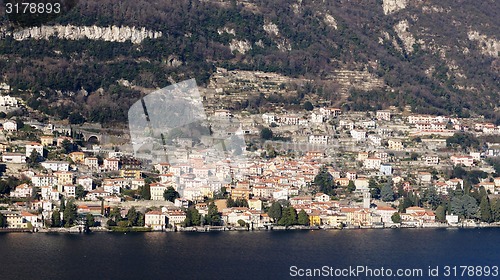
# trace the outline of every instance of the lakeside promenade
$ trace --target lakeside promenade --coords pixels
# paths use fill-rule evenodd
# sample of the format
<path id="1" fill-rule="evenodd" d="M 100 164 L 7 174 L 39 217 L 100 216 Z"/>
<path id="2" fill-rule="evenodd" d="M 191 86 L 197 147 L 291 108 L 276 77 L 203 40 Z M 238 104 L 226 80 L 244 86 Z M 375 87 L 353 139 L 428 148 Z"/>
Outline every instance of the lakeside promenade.
<path id="1" fill-rule="evenodd" d="M 101 227 L 93 227 L 86 229 L 82 226 L 76 226 L 68 228 L 55 228 L 15 229 L 0 229 L 0 233 L 77 233 L 100 232 L 118 232 L 122 233 L 133 232 L 208 232 L 235 231 L 283 231 L 306 230 L 352 230 L 375 229 L 403 229 L 442 228 L 448 228 L 452 229 L 465 228 L 471 229 L 478 228 L 500 228 L 500 223 L 476 223 L 478 224 L 468 223 L 449 224 L 441 223 L 430 223 L 428 224 L 423 224 L 418 226 L 405 224 L 393 224 L 389 226 L 352 226 L 336 227 L 324 225 L 320 226 L 287 226 L 270 225 L 266 227 L 258 227 L 253 228 L 245 227 L 212 226 L 179 227 L 171 228 L 167 228 L 160 230 L 156 230 L 146 227 L 128 227 L 121 228 L 117 227 L 113 228 Z"/>

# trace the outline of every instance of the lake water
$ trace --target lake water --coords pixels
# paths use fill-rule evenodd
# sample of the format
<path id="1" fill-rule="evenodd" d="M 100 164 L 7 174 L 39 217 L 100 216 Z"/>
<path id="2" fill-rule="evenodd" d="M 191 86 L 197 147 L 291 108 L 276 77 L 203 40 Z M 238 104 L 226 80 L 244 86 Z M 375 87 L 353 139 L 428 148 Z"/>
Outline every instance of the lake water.
<path id="1" fill-rule="evenodd" d="M 483 266 L 500 265 L 500 229 L 388 229 L 384 230 L 303 231 L 176 233 L 133 233 L 121 234 L 103 233 L 81 234 L 44 234 L 0 233 L 0 279 L 293 279 L 292 275 L 299 273 L 298 269 L 312 269 L 326 266 L 338 269 L 361 266 L 373 269 L 422 269 L 424 275 L 417 277 L 408 277 L 404 279 L 462 279 L 458 277 L 442 277 L 444 266 L 478 265 Z M 433 267 L 439 266 L 440 277 L 428 277 L 429 266 Z M 383 279 L 383 277 L 365 277 L 346 276 L 339 279 Z M 392 279 L 402 279 L 393 275 Z M 464 279 L 477 279 L 464 276 Z"/>

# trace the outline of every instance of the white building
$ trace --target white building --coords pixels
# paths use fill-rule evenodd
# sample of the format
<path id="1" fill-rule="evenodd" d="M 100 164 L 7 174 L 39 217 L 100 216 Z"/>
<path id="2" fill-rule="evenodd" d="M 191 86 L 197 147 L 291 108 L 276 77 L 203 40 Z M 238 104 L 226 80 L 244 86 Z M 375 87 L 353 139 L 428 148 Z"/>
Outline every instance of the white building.
<path id="1" fill-rule="evenodd" d="M 64 188 L 64 192 L 67 198 L 68 197 L 75 197 L 76 195 L 76 186 L 74 185 L 65 185 Z"/>
<path id="2" fill-rule="evenodd" d="M 150 183 L 150 188 L 151 200 L 165 201 L 163 200 L 165 200 L 163 195 L 167 188 L 166 185 L 157 183 L 152 183 L 151 185 Z"/>
<path id="3" fill-rule="evenodd" d="M 12 163 L 25 163 L 26 161 L 26 156 L 22 154 L 18 153 L 4 153 L 2 156 L 2 160 L 3 162 Z"/>
<path id="4" fill-rule="evenodd" d="M 119 169 L 119 160 L 115 158 L 108 158 L 104 159 L 104 169 L 108 171 L 118 171 Z"/>
<path id="5" fill-rule="evenodd" d="M 325 122 L 326 118 L 326 116 L 320 113 L 313 112 L 311 115 L 311 122 L 316 123 L 321 123 Z"/>
<path id="6" fill-rule="evenodd" d="M 86 191 L 91 191 L 93 188 L 93 182 L 92 178 L 87 176 L 85 176 L 77 178 L 76 183 L 77 181 L 77 185 L 81 185 L 84 189 Z"/>
<path id="7" fill-rule="evenodd" d="M 94 157 L 84 158 L 84 164 L 89 167 L 89 168 L 93 170 L 97 170 L 99 167 L 98 163 L 98 159 Z"/>
<path id="8" fill-rule="evenodd" d="M 3 127 L 4 131 L 17 131 L 17 123 L 14 121 L 8 120 L 10 121 L 7 121 L 3 123 Z"/>
<path id="9" fill-rule="evenodd" d="M 41 164 L 45 169 L 55 171 L 69 171 L 69 163 L 64 161 L 44 161 L 46 162 L 42 162 Z"/>
<path id="10" fill-rule="evenodd" d="M 55 176 L 49 175 L 34 175 L 36 176 L 32 176 L 31 180 L 33 185 L 36 187 L 50 186 L 51 187 L 57 185 L 57 179 Z"/>
<path id="11" fill-rule="evenodd" d="M 352 138 L 357 141 L 364 141 L 366 137 L 366 131 L 359 130 L 355 130 L 353 128 L 350 132 Z"/>
<path id="12" fill-rule="evenodd" d="M 391 175 L 392 173 L 392 166 L 389 164 L 381 164 L 379 170 L 381 174 L 386 175 Z"/>
<path id="13" fill-rule="evenodd" d="M 368 134 L 368 139 L 373 145 L 380 146 L 381 144 L 382 138 L 379 136 L 375 134 L 370 134 L 369 136 Z"/>
<path id="14" fill-rule="evenodd" d="M 326 145 L 328 144 L 329 136 L 325 135 L 309 135 L 308 140 L 309 143 L 314 144 Z"/>
<path id="15" fill-rule="evenodd" d="M 453 163 L 453 165 L 463 165 L 469 167 L 474 165 L 473 158 L 474 157 L 468 156 L 454 155 L 450 158 Z"/>
<path id="16" fill-rule="evenodd" d="M 429 155 L 424 158 L 426 165 L 435 165 L 439 164 L 439 157 L 436 155 Z"/>
<path id="17" fill-rule="evenodd" d="M 112 194 L 119 194 L 121 190 L 121 186 L 118 184 L 109 183 L 105 183 L 104 185 L 103 183 L 103 188 L 104 192 L 106 192 Z"/>
<path id="18" fill-rule="evenodd" d="M 145 226 L 150 227 L 154 230 L 163 230 L 166 224 L 166 215 L 160 211 L 150 211 L 145 214 Z"/>
<path id="19" fill-rule="evenodd" d="M 4 96 L 0 96 L 0 106 L 11 107 L 17 107 L 18 104 L 17 99 L 8 95 Z"/>
<path id="20" fill-rule="evenodd" d="M 269 124 L 274 123 L 272 122 L 276 123 L 277 121 L 277 119 L 275 115 L 274 114 L 270 114 L 264 113 L 266 114 L 262 114 L 262 118 L 264 122 L 264 123 Z"/>
<path id="21" fill-rule="evenodd" d="M 22 198 L 26 198 L 31 196 L 32 194 L 32 187 L 27 184 L 21 184 L 15 188 L 15 190 L 10 192 L 10 197 Z"/>
<path id="22" fill-rule="evenodd" d="M 364 168 L 369 169 L 379 169 L 381 165 L 381 158 L 371 157 L 364 160 Z"/>
<path id="23" fill-rule="evenodd" d="M 391 112 L 386 110 L 381 110 L 376 112 L 376 118 L 379 120 L 390 121 L 391 117 Z"/>
<path id="24" fill-rule="evenodd" d="M 42 158 L 43 154 L 43 145 L 42 145 L 39 143 L 33 142 L 31 142 L 26 144 L 26 157 L 29 157 L 31 154 L 34 149 Z"/>

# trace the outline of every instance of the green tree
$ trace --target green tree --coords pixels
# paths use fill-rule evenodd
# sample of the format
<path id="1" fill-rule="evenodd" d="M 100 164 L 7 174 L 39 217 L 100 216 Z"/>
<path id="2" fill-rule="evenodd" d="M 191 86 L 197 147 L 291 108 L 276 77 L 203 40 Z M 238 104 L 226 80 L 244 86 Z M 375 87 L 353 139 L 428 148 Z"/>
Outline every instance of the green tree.
<path id="1" fill-rule="evenodd" d="M 63 213 L 63 219 L 66 227 L 70 227 L 71 226 L 75 223 L 77 215 L 77 207 L 73 199 L 69 199 L 67 203 Z"/>
<path id="2" fill-rule="evenodd" d="M 466 151 L 470 148 L 474 148 L 475 149 L 479 148 L 479 141 L 472 133 L 468 133 L 458 132 L 453 135 L 453 136 L 446 139 L 446 143 L 448 147 L 457 148 L 461 148 L 462 151 Z"/>
<path id="3" fill-rule="evenodd" d="M 261 139 L 266 140 L 271 140 L 273 137 L 273 133 L 271 129 L 266 127 L 261 130 L 260 135 Z"/>
<path id="4" fill-rule="evenodd" d="M 54 210 L 51 217 L 51 226 L 54 227 L 60 227 L 61 225 L 60 211 L 58 210 Z"/>
<path id="5" fill-rule="evenodd" d="M 17 129 L 20 130 L 23 128 L 24 128 L 25 124 L 18 116 L 16 119 L 16 121 Z"/>
<path id="6" fill-rule="evenodd" d="M 307 111 L 312 111 L 314 108 L 313 104 L 309 101 L 306 101 L 304 104 L 304 109 Z"/>
<path id="7" fill-rule="evenodd" d="M 94 227 L 95 225 L 95 220 L 93 215 L 89 213 L 86 216 L 86 226 L 89 227 Z"/>
<path id="8" fill-rule="evenodd" d="M 119 222 L 122 218 L 120 210 L 117 206 L 116 206 L 112 208 L 109 214 L 109 219 L 114 221 L 115 223 Z"/>
<path id="9" fill-rule="evenodd" d="M 400 214 L 397 212 L 395 212 L 391 217 L 392 222 L 395 223 L 401 223 L 402 220 Z"/>
<path id="10" fill-rule="evenodd" d="M 150 186 L 149 184 L 146 184 L 142 187 L 141 192 L 141 197 L 145 200 L 149 200 L 151 199 Z"/>
<path id="11" fill-rule="evenodd" d="M 441 205 L 439 205 L 436 209 L 435 213 L 436 215 L 436 219 L 441 222 L 445 222 L 446 220 L 446 210 L 445 206 Z"/>
<path id="12" fill-rule="evenodd" d="M 82 185 L 77 185 L 75 189 L 75 197 L 78 199 L 83 199 L 85 197 L 86 193 L 86 192 L 83 187 Z"/>
<path id="13" fill-rule="evenodd" d="M 382 201 L 388 202 L 389 201 L 394 201 L 395 195 L 394 197 L 394 192 L 392 187 L 392 183 L 391 183 L 387 182 L 389 183 L 384 184 L 381 189 L 380 194 Z"/>
<path id="14" fill-rule="evenodd" d="M 269 209 L 268 212 L 269 217 L 273 219 L 274 222 L 276 222 L 280 220 L 282 216 L 282 207 L 280 203 L 278 202 L 274 202 Z"/>
<path id="15" fill-rule="evenodd" d="M 241 228 L 242 227 L 243 227 L 247 225 L 247 223 L 241 219 L 240 218 L 237 222 Z"/>
<path id="16" fill-rule="evenodd" d="M 456 196 L 452 198 L 451 203 L 451 211 L 455 214 L 467 219 L 476 217 L 476 216 L 478 212 L 478 208 L 476 199 L 475 199 L 469 195 L 465 195 L 461 196 Z"/>
<path id="17" fill-rule="evenodd" d="M 412 200 L 408 197 L 404 197 L 399 205 L 399 212 L 404 213 L 408 207 L 410 207 L 414 205 Z"/>
<path id="18" fill-rule="evenodd" d="M 278 222 L 279 225 L 286 226 L 296 225 L 297 223 L 297 214 L 296 210 L 292 207 L 291 206 L 283 209 L 283 214 L 281 218 Z"/>
<path id="19" fill-rule="evenodd" d="M 143 212 L 138 212 L 137 225 L 138 226 L 143 227 L 145 224 L 145 214 L 141 213 Z"/>
<path id="20" fill-rule="evenodd" d="M 233 200 L 230 196 L 226 201 L 226 207 L 229 208 L 235 207 L 235 203 L 234 198 Z"/>
<path id="21" fill-rule="evenodd" d="M 332 195 L 334 193 L 333 189 L 334 185 L 333 180 L 333 176 L 328 172 L 326 168 L 323 167 L 318 173 L 315 177 L 313 183 L 317 186 L 318 186 L 320 192 L 322 192 L 328 195 Z"/>
<path id="22" fill-rule="evenodd" d="M 418 158 L 419 154 L 414 152 L 413 151 L 410 155 L 410 159 L 414 161 L 416 161 Z"/>
<path id="23" fill-rule="evenodd" d="M 77 112 L 73 112 L 69 115 L 68 120 L 69 120 L 71 124 L 81 124 L 85 122 L 85 120 L 83 116 L 79 113 Z"/>
<path id="24" fill-rule="evenodd" d="M 489 199 L 487 195 L 486 195 L 484 196 L 483 196 L 479 205 L 479 209 L 480 217 L 481 221 L 489 223 L 493 221 L 493 217 L 491 209 L 491 207 Z"/>
<path id="25" fill-rule="evenodd" d="M 197 226 L 201 224 L 201 215 L 200 215 L 198 210 L 193 206 L 192 206 L 188 208 L 186 213 L 186 217 L 184 221 L 184 225 L 187 227 L 193 226 Z"/>
<path id="26" fill-rule="evenodd" d="M 5 228 L 7 226 L 5 217 L 1 212 L 0 214 L 0 228 Z"/>
<path id="27" fill-rule="evenodd" d="M 33 168 L 35 168 L 39 166 L 39 158 L 40 156 L 38 152 L 34 149 L 33 149 L 30 154 L 30 155 L 27 160 L 28 167 Z"/>
<path id="28" fill-rule="evenodd" d="M 463 167 L 459 166 L 455 166 L 452 170 L 451 178 L 459 178 L 464 179 L 467 174 L 467 172 Z"/>
<path id="29" fill-rule="evenodd" d="M 170 185 L 164 192 L 163 196 L 165 200 L 167 200 L 173 202 L 175 201 L 175 199 L 180 197 L 179 193 L 172 187 Z"/>
<path id="30" fill-rule="evenodd" d="M 369 180 L 369 187 L 370 193 L 372 197 L 377 199 L 380 198 L 380 194 L 381 190 L 380 187 L 377 182 L 372 176 Z"/>
<path id="31" fill-rule="evenodd" d="M 217 226 L 221 224 L 221 217 L 217 207 L 214 202 L 211 202 L 208 207 L 207 216 L 206 214 L 205 221 L 206 223 L 213 226 Z"/>
<path id="32" fill-rule="evenodd" d="M 308 226 L 310 222 L 308 214 L 303 210 L 305 209 L 301 209 L 298 214 L 298 218 L 297 221 L 299 225 L 303 225 Z"/>
<path id="33" fill-rule="evenodd" d="M 128 225 L 129 227 L 134 226 L 136 226 L 138 221 L 138 213 L 134 206 L 132 206 L 127 212 L 126 218 L 127 216 Z"/>
<path id="34" fill-rule="evenodd" d="M 493 218 L 495 222 L 499 222 L 500 220 L 500 199 L 496 198 L 491 204 Z"/>
<path id="35" fill-rule="evenodd" d="M 348 187 L 347 185 L 347 190 L 351 193 L 355 191 L 356 189 L 356 187 L 353 180 L 349 180 Z"/>
<path id="36" fill-rule="evenodd" d="M 62 196 L 60 200 L 60 204 L 59 208 L 60 212 L 64 212 L 65 208 L 66 208 L 66 204 L 64 196 L 63 197 Z"/>
<path id="37" fill-rule="evenodd" d="M 12 189 L 20 184 L 20 180 L 18 178 L 11 176 L 10 176 L 6 179 L 4 179 L 0 180 L 0 194 L 9 194 Z"/>
<path id="38" fill-rule="evenodd" d="M 441 204 L 442 200 L 434 186 L 431 186 L 424 191 L 422 200 L 428 203 L 432 208 L 433 209 L 435 209 Z"/>
<path id="39" fill-rule="evenodd" d="M 61 143 L 63 148 L 64 148 L 65 153 L 68 154 L 74 151 L 74 146 L 72 142 L 66 139 Z"/>
<path id="40" fill-rule="evenodd" d="M 248 202 L 247 200 L 242 198 L 239 198 L 235 200 L 235 206 L 238 207 L 248 207 Z"/>

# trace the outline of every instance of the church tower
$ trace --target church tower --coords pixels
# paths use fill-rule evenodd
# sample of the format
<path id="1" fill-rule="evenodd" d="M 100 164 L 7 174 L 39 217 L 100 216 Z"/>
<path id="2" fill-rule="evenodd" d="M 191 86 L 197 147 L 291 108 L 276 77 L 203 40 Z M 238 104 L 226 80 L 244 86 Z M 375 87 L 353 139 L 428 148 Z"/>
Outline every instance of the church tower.
<path id="1" fill-rule="evenodd" d="M 370 192 L 366 191 L 364 192 L 363 193 L 363 208 L 370 208 L 371 202 L 371 196 Z"/>

